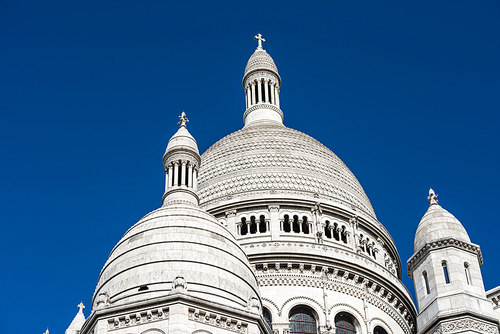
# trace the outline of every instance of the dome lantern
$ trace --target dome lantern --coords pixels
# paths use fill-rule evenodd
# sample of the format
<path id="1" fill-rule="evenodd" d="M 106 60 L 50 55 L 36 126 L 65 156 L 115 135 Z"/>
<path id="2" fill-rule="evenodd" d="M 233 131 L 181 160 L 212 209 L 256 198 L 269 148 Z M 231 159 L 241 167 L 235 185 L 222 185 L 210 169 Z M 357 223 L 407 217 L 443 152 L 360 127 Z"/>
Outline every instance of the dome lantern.
<path id="1" fill-rule="evenodd" d="M 265 40 L 260 33 L 253 38 L 258 41 L 258 45 L 255 51 L 249 59 L 245 71 L 243 81 L 243 87 L 245 91 L 246 101 L 246 110 L 244 114 L 244 123 L 247 125 L 257 122 L 277 122 L 283 125 L 283 114 L 280 108 L 279 91 L 280 93 L 281 80 L 276 66 L 271 56 L 263 49 L 262 44 Z"/>
<path id="2" fill-rule="evenodd" d="M 186 123 L 189 122 L 184 111 L 182 112 L 178 125 L 180 126 L 177 132 L 169 140 L 166 151 L 163 157 L 163 162 L 165 170 L 165 192 L 163 196 L 163 206 L 174 202 L 183 202 L 198 205 L 197 186 L 197 179 L 198 171 L 201 161 L 196 141 L 186 128 Z"/>

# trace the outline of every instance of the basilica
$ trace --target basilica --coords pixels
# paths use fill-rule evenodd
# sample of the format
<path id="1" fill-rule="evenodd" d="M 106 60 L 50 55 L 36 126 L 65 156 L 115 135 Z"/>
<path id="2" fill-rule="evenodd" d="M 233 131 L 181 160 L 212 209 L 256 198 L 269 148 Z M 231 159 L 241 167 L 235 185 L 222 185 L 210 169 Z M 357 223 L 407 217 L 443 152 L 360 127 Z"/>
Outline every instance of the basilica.
<path id="1" fill-rule="evenodd" d="M 258 46 L 247 62 L 243 77 L 243 93 L 246 105 L 243 128 L 222 138 L 200 155 L 196 140 L 188 130 L 188 119 L 184 113 L 180 116 L 179 128 L 169 141 L 163 158 L 165 185 L 161 208 L 147 214 L 127 231 L 112 250 L 99 276 L 88 319 L 82 314 L 83 304 L 65 334 L 69 334 L 365 334 L 499 333 L 500 305 L 500 287 L 485 292 L 481 272 L 482 258 L 480 247 L 472 242 L 461 222 L 439 205 L 436 193 L 431 189 L 428 195 L 429 206 L 416 231 L 413 255 L 404 268 L 391 235 L 377 218 L 369 199 L 355 176 L 337 155 L 309 135 L 283 125 L 284 114 L 280 107 L 281 78 L 274 60 L 263 48 L 264 39 L 259 33 L 255 38 Z M 417 307 L 401 279 L 404 273 L 413 278 Z"/>

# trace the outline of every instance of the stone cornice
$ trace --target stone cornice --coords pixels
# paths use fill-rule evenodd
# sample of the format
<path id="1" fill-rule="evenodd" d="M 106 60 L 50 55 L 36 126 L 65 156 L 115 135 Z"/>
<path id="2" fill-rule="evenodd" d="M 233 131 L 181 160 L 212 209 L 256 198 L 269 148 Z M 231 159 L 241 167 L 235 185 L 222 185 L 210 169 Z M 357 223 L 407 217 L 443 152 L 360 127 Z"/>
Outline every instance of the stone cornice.
<path id="1" fill-rule="evenodd" d="M 427 334 L 446 334 L 470 332 L 485 334 L 499 334 L 499 330 L 498 323 L 493 323 L 479 318 L 473 315 L 467 315 L 463 316 L 457 317 L 456 316 L 446 319 L 438 319 L 438 323 L 433 327 L 429 330 L 425 329 L 419 330 L 420 334 L 426 333 Z"/>
<path id="2" fill-rule="evenodd" d="M 141 323 L 152 321 L 156 321 L 169 318 L 169 306 L 178 303 L 186 305 L 191 309 L 204 309 L 222 315 L 235 321 L 242 321 L 258 323 L 262 322 L 261 316 L 252 312 L 231 307 L 196 297 L 191 296 L 185 293 L 173 293 L 162 297 L 155 298 L 145 301 L 135 302 L 125 305 L 115 306 L 111 305 L 99 310 L 93 309 L 91 314 L 86 320 L 81 329 L 82 334 L 90 333 L 99 319 L 108 319 L 108 328 L 115 324 L 115 319 L 119 320 L 118 329 L 132 325 L 132 323 L 126 324 L 124 319 L 129 319 L 132 321 L 131 317 L 135 317 L 135 321 L 137 321 L 137 314 L 141 314 Z M 151 314 L 151 318 L 147 319 L 149 313 Z"/>
<path id="3" fill-rule="evenodd" d="M 481 255 L 480 247 L 477 245 L 452 238 L 441 238 L 427 243 L 407 261 L 408 275 L 412 280 L 413 278 L 412 273 L 415 267 L 432 251 L 444 248 L 451 247 L 457 248 L 477 255 L 479 264 L 481 267 L 483 263 L 482 253 Z"/>
<path id="4" fill-rule="evenodd" d="M 283 121 L 284 117 L 283 113 L 280 108 L 277 107 L 271 104 L 263 103 L 259 103 L 261 104 L 257 104 L 251 107 L 246 110 L 243 116 L 243 120 L 245 121 L 245 120 L 250 113 L 258 109 L 267 109 L 272 110 L 278 113 Z"/>

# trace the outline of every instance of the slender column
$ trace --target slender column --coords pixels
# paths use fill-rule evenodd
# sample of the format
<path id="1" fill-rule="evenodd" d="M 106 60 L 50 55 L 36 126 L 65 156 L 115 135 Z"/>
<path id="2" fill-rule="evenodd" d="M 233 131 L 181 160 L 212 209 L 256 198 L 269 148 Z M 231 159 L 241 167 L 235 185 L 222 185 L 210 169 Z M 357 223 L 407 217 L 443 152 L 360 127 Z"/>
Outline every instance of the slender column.
<path id="1" fill-rule="evenodd" d="M 251 103 L 252 105 L 256 104 L 256 94 L 255 90 L 256 88 L 256 84 L 254 80 L 251 84 Z"/>
<path id="2" fill-rule="evenodd" d="M 193 167 L 192 163 L 188 163 L 188 187 L 192 187 L 193 185 L 192 186 L 193 174 Z"/>
<path id="3" fill-rule="evenodd" d="M 270 82 L 271 88 L 271 104 L 275 105 L 275 86 L 274 82 Z"/>
<path id="4" fill-rule="evenodd" d="M 246 101 L 247 99 L 247 108 L 249 108 L 251 106 L 252 102 L 252 94 L 250 85 L 249 85 L 246 90 L 247 97 Z"/>
<path id="5" fill-rule="evenodd" d="M 264 83 L 265 101 L 267 103 L 269 103 L 270 99 L 269 101 L 269 88 L 268 84 L 269 80 L 268 79 L 264 79 Z"/>
<path id="6" fill-rule="evenodd" d="M 177 162 L 172 163 L 174 164 L 174 175 L 173 186 L 178 186 L 179 184 L 178 185 L 179 168 L 179 162 L 175 161 Z"/>
<path id="7" fill-rule="evenodd" d="M 300 233 L 303 233 L 303 220 L 298 219 L 297 221 L 299 225 L 299 229 Z"/>
<path id="8" fill-rule="evenodd" d="M 181 171 L 181 185 L 186 185 L 186 173 L 187 161 L 183 160 L 181 163 L 182 168 Z"/>
<path id="9" fill-rule="evenodd" d="M 165 192 L 167 192 L 168 188 L 168 180 L 170 180 L 170 174 L 168 174 L 168 168 L 165 168 Z"/>
<path id="10" fill-rule="evenodd" d="M 197 191 L 197 175 L 198 171 L 196 166 L 194 166 L 193 171 L 193 187 L 194 191 Z"/>
<path id="11" fill-rule="evenodd" d="M 275 88 L 275 94 L 276 106 L 279 108 L 280 107 L 279 92 L 278 88 L 276 86 Z"/>
<path id="12" fill-rule="evenodd" d="M 171 188 L 172 186 L 172 184 L 173 166 L 171 162 L 168 167 L 168 188 Z"/>
<path id="13" fill-rule="evenodd" d="M 263 79 L 257 79 L 258 87 L 258 103 L 261 103 L 262 101 L 262 91 L 261 80 Z"/>

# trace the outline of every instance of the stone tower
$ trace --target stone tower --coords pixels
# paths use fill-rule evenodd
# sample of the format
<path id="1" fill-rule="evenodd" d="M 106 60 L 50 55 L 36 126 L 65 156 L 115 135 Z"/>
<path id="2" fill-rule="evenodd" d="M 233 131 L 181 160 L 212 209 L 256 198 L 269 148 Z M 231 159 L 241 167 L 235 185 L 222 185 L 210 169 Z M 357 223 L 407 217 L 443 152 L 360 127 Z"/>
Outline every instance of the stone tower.
<path id="1" fill-rule="evenodd" d="M 493 312 L 492 304 L 486 297 L 480 268 L 483 261 L 479 246 L 472 243 L 465 229 L 458 219 L 439 205 L 437 200 L 437 196 L 431 188 L 428 199 L 430 206 L 418 225 L 414 242 L 414 254 L 408 261 L 408 275 L 413 279 L 415 288 L 419 312 L 417 319 L 418 334 L 445 333 L 498 333 L 498 322 Z"/>
<path id="2" fill-rule="evenodd" d="M 373 208 L 359 181 L 337 155 L 314 138 L 284 125 L 284 102 L 280 97 L 282 81 L 274 60 L 263 47 L 264 40 L 260 34 L 255 37 L 258 46 L 248 59 L 243 76 L 243 89 L 245 94 L 244 127 L 222 138 L 202 154 L 199 175 L 198 193 L 200 206 L 216 217 L 220 223 L 231 231 L 247 255 L 256 275 L 262 299 L 264 316 L 276 334 L 356 333 L 361 334 L 415 333 L 416 312 L 410 295 L 401 281 L 401 263 L 393 240 L 389 233 L 377 219 Z"/>
<path id="3" fill-rule="evenodd" d="M 220 333 L 271 334 L 270 330 L 261 314 L 262 304 L 255 275 L 245 254 L 231 233 L 212 216 L 198 206 L 197 185 L 197 169 L 200 163 L 197 143 L 186 128 L 187 118 L 183 112 L 179 122 L 180 128 L 169 141 L 163 160 L 166 178 L 166 186 L 162 207 L 148 214 L 128 230 L 112 251 L 100 274 L 92 302 L 92 312 L 81 328 L 80 334 L 123 334 L 136 333 L 159 334 L 203 334 Z"/>

